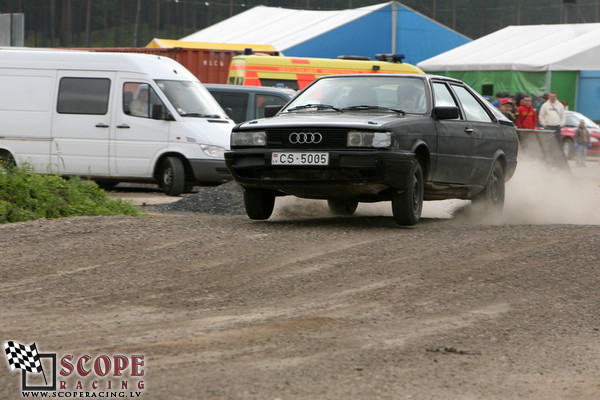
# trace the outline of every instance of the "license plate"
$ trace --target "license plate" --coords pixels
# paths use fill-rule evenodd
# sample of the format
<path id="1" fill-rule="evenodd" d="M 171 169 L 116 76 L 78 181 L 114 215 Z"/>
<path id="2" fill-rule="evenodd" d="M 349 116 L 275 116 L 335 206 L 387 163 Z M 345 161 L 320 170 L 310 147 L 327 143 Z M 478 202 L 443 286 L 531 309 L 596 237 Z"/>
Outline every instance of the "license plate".
<path id="1" fill-rule="evenodd" d="M 328 165 L 329 157 L 329 153 L 301 152 L 278 152 L 276 153 L 272 153 L 272 165 Z"/>

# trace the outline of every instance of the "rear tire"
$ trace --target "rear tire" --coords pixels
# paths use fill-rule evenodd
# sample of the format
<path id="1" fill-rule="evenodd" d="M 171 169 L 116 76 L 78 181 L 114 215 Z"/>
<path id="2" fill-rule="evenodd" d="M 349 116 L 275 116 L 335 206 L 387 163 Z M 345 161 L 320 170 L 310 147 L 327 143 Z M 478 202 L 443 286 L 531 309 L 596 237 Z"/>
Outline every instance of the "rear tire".
<path id="1" fill-rule="evenodd" d="M 562 150 L 564 155 L 567 160 L 572 160 L 575 158 L 575 154 L 574 141 L 569 138 L 567 138 L 562 141 Z"/>
<path id="2" fill-rule="evenodd" d="M 356 210 L 358 205 L 358 201 L 351 200 L 329 199 L 327 201 L 329 209 L 333 214 L 341 216 L 349 216 L 353 215 Z"/>
<path id="3" fill-rule="evenodd" d="M 170 196 L 177 196 L 183 192 L 185 187 L 185 170 L 182 161 L 177 157 L 166 157 L 162 164 L 159 175 L 159 186 L 163 189 L 164 193 Z"/>
<path id="4" fill-rule="evenodd" d="M 5 151 L 1 152 L 0 153 L 0 166 L 8 170 L 13 168 L 16 167 L 16 163 L 14 157 L 9 153 Z"/>
<path id="5" fill-rule="evenodd" d="M 474 205 L 492 213 L 495 215 L 500 215 L 503 209 L 505 196 L 505 187 L 504 172 L 499 162 L 495 161 L 492 167 L 492 171 L 483 191 L 474 197 L 473 200 Z"/>
<path id="6" fill-rule="evenodd" d="M 423 171 L 419 159 L 414 159 L 404 191 L 399 192 L 398 189 L 393 189 L 392 196 L 392 210 L 394 218 L 397 224 L 409 226 L 414 225 L 419 221 L 423 207 L 424 185 Z"/>
<path id="7" fill-rule="evenodd" d="M 245 210 L 249 218 L 255 220 L 266 220 L 271 216 L 274 206 L 275 196 L 273 192 L 261 189 L 251 188 L 245 188 L 243 193 Z"/>

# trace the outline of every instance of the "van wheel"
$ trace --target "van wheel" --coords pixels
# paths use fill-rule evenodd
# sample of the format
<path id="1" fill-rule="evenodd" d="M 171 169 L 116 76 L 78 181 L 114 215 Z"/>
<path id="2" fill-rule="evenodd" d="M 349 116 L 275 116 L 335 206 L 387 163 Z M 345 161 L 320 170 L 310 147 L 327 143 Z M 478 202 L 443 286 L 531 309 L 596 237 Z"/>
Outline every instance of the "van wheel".
<path id="1" fill-rule="evenodd" d="M 6 152 L 0 152 L 0 166 L 6 168 L 6 169 L 10 169 L 16 166 L 16 163 L 14 158 L 10 153 Z"/>
<path id="2" fill-rule="evenodd" d="M 420 219 L 423 206 L 424 188 L 424 184 L 423 171 L 419 160 L 415 159 L 412 164 L 410 172 L 408 176 L 406 187 L 400 193 L 397 189 L 393 189 L 392 196 L 392 208 L 393 216 L 397 224 L 402 225 L 415 225 Z"/>
<path id="3" fill-rule="evenodd" d="M 251 188 L 246 188 L 243 193 L 245 210 L 249 218 L 255 220 L 266 220 L 271 216 L 274 206 L 275 196 L 273 192 L 261 189 Z"/>
<path id="4" fill-rule="evenodd" d="M 356 210 L 358 205 L 358 201 L 352 200 L 328 199 L 327 201 L 329 209 L 334 215 L 345 216 L 349 216 L 353 215 Z"/>
<path id="5" fill-rule="evenodd" d="M 183 192 L 185 187 L 185 170 L 182 161 L 177 157 L 166 157 L 162 164 L 159 176 L 160 182 L 159 184 L 165 193 L 170 196 L 177 196 Z"/>

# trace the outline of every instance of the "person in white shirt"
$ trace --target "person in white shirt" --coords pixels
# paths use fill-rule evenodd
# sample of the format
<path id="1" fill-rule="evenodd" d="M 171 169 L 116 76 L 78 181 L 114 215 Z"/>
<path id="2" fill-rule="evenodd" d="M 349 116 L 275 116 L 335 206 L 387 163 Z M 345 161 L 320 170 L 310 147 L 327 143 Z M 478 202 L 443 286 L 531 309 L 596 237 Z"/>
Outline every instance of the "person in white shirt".
<path id="1" fill-rule="evenodd" d="M 566 118 L 565 108 L 562 103 L 557 100 L 556 92 L 550 92 L 548 101 L 547 101 L 541 106 L 539 116 L 538 114 L 539 123 L 544 129 L 553 130 L 558 141 L 560 144 L 561 132 L 561 126 L 564 125 Z"/>

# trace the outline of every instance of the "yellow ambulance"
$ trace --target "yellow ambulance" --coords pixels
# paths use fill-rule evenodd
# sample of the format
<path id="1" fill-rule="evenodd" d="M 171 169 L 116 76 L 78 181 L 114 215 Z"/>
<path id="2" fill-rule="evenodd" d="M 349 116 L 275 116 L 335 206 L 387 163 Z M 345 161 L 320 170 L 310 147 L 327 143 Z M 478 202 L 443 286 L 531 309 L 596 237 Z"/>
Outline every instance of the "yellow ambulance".
<path id="1" fill-rule="evenodd" d="M 367 73 L 422 73 L 424 72 L 415 66 L 402 62 L 403 55 L 377 55 L 377 60 L 371 60 L 366 57 L 341 57 L 337 59 L 273 56 L 257 54 L 253 55 L 241 55 L 233 57 L 229 69 L 228 83 L 235 85 L 284 87 L 297 90 L 301 90 L 317 78 L 325 75 Z"/>

